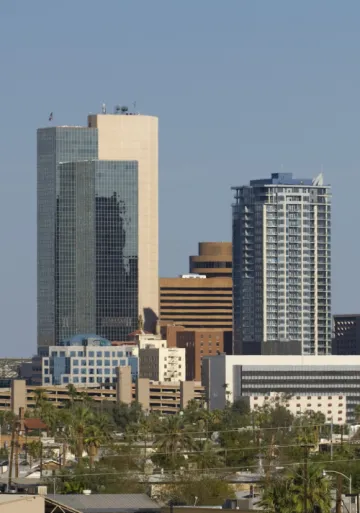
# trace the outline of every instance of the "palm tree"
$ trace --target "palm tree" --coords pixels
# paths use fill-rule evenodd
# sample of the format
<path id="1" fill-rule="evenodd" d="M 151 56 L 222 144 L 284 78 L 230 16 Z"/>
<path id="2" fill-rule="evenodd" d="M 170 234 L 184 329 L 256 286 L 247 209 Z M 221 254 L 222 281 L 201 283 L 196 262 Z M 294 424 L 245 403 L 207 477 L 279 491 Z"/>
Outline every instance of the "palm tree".
<path id="1" fill-rule="evenodd" d="M 293 513 L 292 508 L 291 499 L 292 495 L 291 484 L 292 484 L 290 480 L 282 479 L 280 480 L 272 481 L 265 485 L 263 495 L 261 500 L 259 504 L 260 508 L 266 513 Z"/>
<path id="2" fill-rule="evenodd" d="M 308 513 L 312 513 L 317 506 L 320 509 L 322 513 L 330 513 L 331 509 L 331 500 L 328 480 L 324 477 L 322 468 L 313 464 L 308 466 L 307 479 L 308 484 L 307 489 L 307 501 Z M 304 481 L 305 477 L 304 472 L 304 467 L 294 469 L 288 476 L 292 483 L 292 504 L 294 513 L 302 513 L 304 504 L 304 490 L 305 492 Z"/>
<path id="3" fill-rule="evenodd" d="M 77 391 L 76 387 L 72 384 L 68 384 L 67 387 L 67 389 L 69 397 L 69 404 L 72 405 L 73 405 L 78 398 L 79 394 Z"/>
<path id="4" fill-rule="evenodd" d="M 35 403 L 35 408 L 37 409 L 41 409 L 48 400 L 48 397 L 45 390 L 40 388 L 38 389 L 36 389 L 34 393 Z"/>
<path id="5" fill-rule="evenodd" d="M 155 436 L 154 446 L 157 448 L 158 452 L 165 456 L 172 468 L 175 468 L 178 461 L 183 458 L 184 451 L 191 451 L 194 447 L 194 441 L 190 432 L 186 429 L 180 416 L 178 415 L 172 415 L 174 416 L 169 416 L 161 423 L 160 427 L 161 431 Z"/>
<path id="6" fill-rule="evenodd" d="M 195 463 L 197 468 L 202 471 L 209 469 L 215 468 L 222 467 L 224 463 L 224 458 L 218 453 L 216 451 L 213 444 L 210 440 L 206 439 L 207 440 L 202 440 L 197 443 L 195 450 L 193 454 L 191 454 L 191 461 Z"/>
<path id="7" fill-rule="evenodd" d="M 104 440 L 103 432 L 95 425 L 88 427 L 84 439 L 84 444 L 89 456 L 89 461 L 91 469 L 94 464 L 95 457 L 97 456 L 99 449 Z"/>
<path id="8" fill-rule="evenodd" d="M 76 456 L 80 462 L 84 451 L 84 442 L 86 435 L 87 430 L 92 423 L 94 415 L 88 407 L 79 406 L 75 405 L 71 410 L 70 422 L 66 429 L 70 445 Z"/>

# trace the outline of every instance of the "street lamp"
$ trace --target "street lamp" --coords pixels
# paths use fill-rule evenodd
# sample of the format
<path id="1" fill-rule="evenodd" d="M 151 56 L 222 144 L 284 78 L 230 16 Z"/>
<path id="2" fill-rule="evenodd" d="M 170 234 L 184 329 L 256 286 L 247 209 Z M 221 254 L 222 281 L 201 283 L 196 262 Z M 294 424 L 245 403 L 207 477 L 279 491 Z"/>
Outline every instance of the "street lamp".
<path id="1" fill-rule="evenodd" d="M 349 481 L 349 496 L 352 496 L 352 475 L 348 476 L 338 471 L 332 470 L 323 470 L 323 476 L 325 476 L 330 473 L 333 473 L 343 477 Z M 341 504 L 341 484 L 340 486 L 340 491 L 338 488 L 337 493 L 337 498 L 339 493 L 340 500 L 339 498 Z M 352 508 L 352 504 L 350 501 L 350 513 L 351 513 Z"/>
<path id="2" fill-rule="evenodd" d="M 324 478 L 328 473 L 333 473 L 339 475 L 340 475 L 349 481 L 349 494 L 352 494 L 352 475 L 348 476 L 340 472 L 332 470 L 323 470 L 323 474 Z"/>

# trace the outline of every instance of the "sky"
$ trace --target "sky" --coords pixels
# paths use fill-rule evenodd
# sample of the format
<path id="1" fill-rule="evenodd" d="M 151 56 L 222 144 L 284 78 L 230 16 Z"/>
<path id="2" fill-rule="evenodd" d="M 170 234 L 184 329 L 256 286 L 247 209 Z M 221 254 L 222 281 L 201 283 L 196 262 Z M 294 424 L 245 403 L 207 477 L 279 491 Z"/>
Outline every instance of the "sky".
<path id="1" fill-rule="evenodd" d="M 298 177 L 313 177 L 322 171 L 333 192 L 332 277 L 334 313 L 360 313 L 359 233 L 357 221 L 360 213 L 360 66 L 360 32 L 358 26 L 360 7 L 358 0 L 304 0 L 300 2 L 257 0 L 64 0 L 57 2 L 46 0 L 0 0 L 0 231 L 1 237 L 0 270 L 0 356 L 30 356 L 36 349 L 36 128 L 47 125 L 49 113 L 54 111 L 54 124 L 85 124 L 88 112 L 100 112 L 103 101 L 110 107 L 136 102 L 139 112 L 159 116 L 160 131 L 160 201 L 160 276 L 173 276 L 188 272 L 188 256 L 197 252 L 198 241 L 231 241 L 231 186 L 246 184 L 251 178 L 262 178 L 279 171 L 292 172 Z"/>

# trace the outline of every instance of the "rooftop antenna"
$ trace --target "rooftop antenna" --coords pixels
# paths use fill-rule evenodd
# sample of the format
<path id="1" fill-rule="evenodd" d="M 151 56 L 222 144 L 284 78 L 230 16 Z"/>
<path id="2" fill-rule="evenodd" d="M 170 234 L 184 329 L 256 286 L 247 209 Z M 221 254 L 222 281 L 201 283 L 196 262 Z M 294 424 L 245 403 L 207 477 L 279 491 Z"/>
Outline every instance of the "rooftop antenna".
<path id="1" fill-rule="evenodd" d="M 106 105 L 104 102 L 102 105 L 102 114 L 106 114 Z"/>

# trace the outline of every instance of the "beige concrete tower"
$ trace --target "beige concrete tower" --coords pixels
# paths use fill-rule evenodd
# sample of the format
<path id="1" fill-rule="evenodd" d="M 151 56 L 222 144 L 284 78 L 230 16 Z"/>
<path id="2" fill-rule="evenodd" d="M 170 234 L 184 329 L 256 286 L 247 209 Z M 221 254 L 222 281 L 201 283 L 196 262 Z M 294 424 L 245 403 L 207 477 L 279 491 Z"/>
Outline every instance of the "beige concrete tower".
<path id="1" fill-rule="evenodd" d="M 96 114 L 88 116 L 88 127 L 98 129 L 98 159 L 103 161 L 110 160 L 136 160 L 138 164 L 138 244 L 139 314 L 144 318 L 144 329 L 151 331 L 155 329 L 158 312 L 159 297 L 158 286 L 158 151 L 158 117 L 139 115 Z"/>

